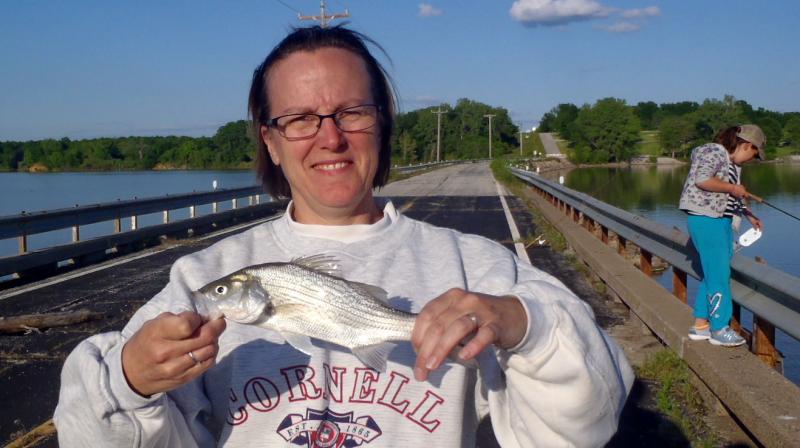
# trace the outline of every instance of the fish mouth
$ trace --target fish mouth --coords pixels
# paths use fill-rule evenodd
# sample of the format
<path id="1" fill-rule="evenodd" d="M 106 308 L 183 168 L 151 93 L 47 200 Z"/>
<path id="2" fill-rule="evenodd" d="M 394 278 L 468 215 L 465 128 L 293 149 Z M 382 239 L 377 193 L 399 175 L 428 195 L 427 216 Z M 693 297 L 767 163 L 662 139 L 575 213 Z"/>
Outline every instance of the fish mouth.
<path id="1" fill-rule="evenodd" d="M 196 312 L 208 320 L 213 320 L 224 316 L 224 313 L 220 309 L 215 302 L 207 298 L 206 295 L 198 291 L 193 291 L 194 299 L 194 303 L 196 308 Z"/>
<path id="2" fill-rule="evenodd" d="M 259 320 L 262 316 L 267 304 L 263 294 L 258 289 L 246 288 L 235 297 L 228 298 L 224 301 L 223 306 L 200 291 L 193 291 L 194 303 L 198 314 L 209 320 L 211 320 L 223 317 L 235 322 L 245 324 L 249 324 Z"/>

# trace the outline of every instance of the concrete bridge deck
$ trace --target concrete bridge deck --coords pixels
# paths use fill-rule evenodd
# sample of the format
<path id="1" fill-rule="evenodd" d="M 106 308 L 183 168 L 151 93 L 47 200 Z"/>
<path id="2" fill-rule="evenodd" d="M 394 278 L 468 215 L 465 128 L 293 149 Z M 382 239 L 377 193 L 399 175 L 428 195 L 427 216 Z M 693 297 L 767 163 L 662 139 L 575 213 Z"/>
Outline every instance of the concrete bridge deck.
<path id="1" fill-rule="evenodd" d="M 79 341 L 98 332 L 119 330 L 136 309 L 166 285 L 170 266 L 179 257 L 205 247 L 226 236 L 259 223 L 255 222 L 176 244 L 162 246 L 19 288 L 0 292 L 0 316 L 74 310 L 84 308 L 104 313 L 104 319 L 22 335 L 0 335 L 0 445 L 10 443 L 49 420 L 57 402 L 60 368 L 66 356 Z M 512 196 L 501 197 L 486 162 L 447 167 L 389 185 L 379 194 L 391 197 L 398 208 L 411 217 L 435 224 L 482 235 L 502 243 L 511 250 L 516 250 L 507 216 L 512 216 L 521 237 L 537 235 L 532 216 L 521 200 Z M 619 432 L 611 446 L 685 446 L 689 443 L 667 418 L 656 411 L 651 390 L 643 382 L 638 382 L 624 412 Z M 535 245 L 525 248 L 532 264 L 558 277 L 594 308 L 600 325 L 614 333 L 614 328 L 624 328 L 628 319 L 626 306 L 597 294 L 559 253 L 546 246 Z M 496 446 L 487 423 L 480 430 L 480 447 Z M 50 434 L 24 446 L 57 446 L 54 435 Z M 640 345 L 657 344 L 654 339 L 642 337 L 638 326 L 632 332 Z"/>

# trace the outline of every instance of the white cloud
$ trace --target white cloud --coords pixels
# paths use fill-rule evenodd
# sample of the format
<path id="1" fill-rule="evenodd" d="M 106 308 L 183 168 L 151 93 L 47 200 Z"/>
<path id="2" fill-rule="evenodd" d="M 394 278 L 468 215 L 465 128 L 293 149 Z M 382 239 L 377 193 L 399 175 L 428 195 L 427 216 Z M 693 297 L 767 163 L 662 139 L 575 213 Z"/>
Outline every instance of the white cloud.
<path id="1" fill-rule="evenodd" d="M 598 25 L 597 28 L 608 32 L 615 33 L 624 33 L 637 31 L 641 28 L 640 24 L 624 21 L 620 21 L 610 25 Z"/>
<path id="2" fill-rule="evenodd" d="M 512 18 L 529 26 L 545 25 L 550 26 L 569 23 L 570 22 L 588 20 L 605 17 L 614 12 L 613 8 L 607 7 L 593 0 L 516 0 L 511 7 L 510 14 Z"/>
<path id="3" fill-rule="evenodd" d="M 419 6 L 419 10 L 418 15 L 421 17 L 431 17 L 438 16 L 442 15 L 443 11 L 437 8 L 432 5 L 424 3 L 420 3 Z"/>
<path id="4" fill-rule="evenodd" d="M 655 16 L 659 16 L 661 13 L 659 6 L 650 6 L 650 7 L 634 9 L 623 10 L 621 13 L 622 17 L 628 19 L 648 17 Z"/>

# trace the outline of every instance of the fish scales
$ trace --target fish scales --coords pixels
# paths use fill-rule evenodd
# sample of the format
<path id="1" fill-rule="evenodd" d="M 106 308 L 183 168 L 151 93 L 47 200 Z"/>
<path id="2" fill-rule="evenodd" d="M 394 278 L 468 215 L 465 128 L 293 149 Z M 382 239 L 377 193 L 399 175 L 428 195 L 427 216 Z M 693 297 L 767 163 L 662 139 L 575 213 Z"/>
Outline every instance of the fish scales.
<path id="1" fill-rule="evenodd" d="M 221 316 L 238 323 L 254 325 L 279 332 L 289 344 L 309 355 L 313 349 L 309 337 L 317 338 L 349 348 L 366 365 L 380 371 L 384 369 L 393 342 L 410 340 L 416 318 L 414 314 L 392 308 L 386 301 L 386 292 L 377 287 L 347 280 L 338 276 L 335 259 L 324 256 L 311 256 L 285 263 L 269 263 L 247 267 L 206 285 L 193 293 L 198 311 L 209 316 Z"/>
<path id="2" fill-rule="evenodd" d="M 299 332 L 344 345 L 371 345 L 387 338 L 409 339 L 413 325 L 413 320 L 404 326 L 398 319 L 408 320 L 409 315 L 390 308 L 370 298 L 356 286 L 348 285 L 346 281 L 297 266 L 288 265 L 285 267 L 260 277 L 263 288 L 271 292 L 270 297 L 275 303 L 276 308 L 283 304 L 300 305 L 302 311 L 281 316 L 271 325 L 291 327 L 291 331 Z M 303 283 L 296 282 L 299 276 L 308 277 Z M 370 330 L 381 332 L 374 336 L 370 334 Z M 315 315 L 315 319 L 309 319 L 308 314 Z"/>

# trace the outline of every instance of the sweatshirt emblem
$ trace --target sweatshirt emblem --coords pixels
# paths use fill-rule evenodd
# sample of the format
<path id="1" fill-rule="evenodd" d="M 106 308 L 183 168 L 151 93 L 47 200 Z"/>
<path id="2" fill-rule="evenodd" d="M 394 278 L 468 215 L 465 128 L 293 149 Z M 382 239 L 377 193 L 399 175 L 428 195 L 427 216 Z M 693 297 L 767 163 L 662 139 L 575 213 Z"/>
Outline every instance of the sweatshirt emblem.
<path id="1" fill-rule="evenodd" d="M 300 414 L 288 414 L 279 425 L 276 432 L 286 441 L 294 445 L 305 446 L 309 448 L 343 448 L 357 447 L 371 442 L 382 435 L 382 430 L 371 416 L 362 416 L 354 418 L 354 412 L 344 413 L 337 413 L 327 408 L 322 411 L 308 408 L 304 416 Z"/>

